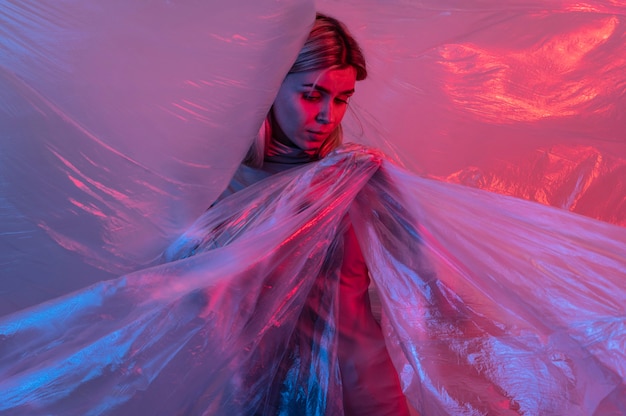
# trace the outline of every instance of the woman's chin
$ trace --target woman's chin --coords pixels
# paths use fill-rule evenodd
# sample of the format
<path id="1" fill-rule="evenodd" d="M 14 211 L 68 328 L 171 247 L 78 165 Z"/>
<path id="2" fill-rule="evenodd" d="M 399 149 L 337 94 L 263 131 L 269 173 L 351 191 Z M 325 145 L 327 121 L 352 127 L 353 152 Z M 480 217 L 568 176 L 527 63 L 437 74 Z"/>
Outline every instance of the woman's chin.
<path id="1" fill-rule="evenodd" d="M 319 152 L 320 147 L 315 147 L 313 148 L 307 149 L 303 149 L 303 152 L 308 155 L 312 157 L 317 156 Z"/>
<path id="2" fill-rule="evenodd" d="M 316 153 L 322 147 L 323 141 L 324 140 L 319 140 L 313 141 L 307 140 L 309 141 L 304 141 L 296 144 L 299 148 L 308 153 L 311 152 Z"/>

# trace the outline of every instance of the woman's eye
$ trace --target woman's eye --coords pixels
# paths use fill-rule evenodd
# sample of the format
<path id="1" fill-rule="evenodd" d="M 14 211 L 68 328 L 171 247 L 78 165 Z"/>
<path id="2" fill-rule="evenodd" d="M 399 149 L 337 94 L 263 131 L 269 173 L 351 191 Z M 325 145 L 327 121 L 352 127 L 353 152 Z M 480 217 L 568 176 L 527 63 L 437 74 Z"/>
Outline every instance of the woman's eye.
<path id="1" fill-rule="evenodd" d="M 348 103 L 349 105 L 349 98 L 337 98 L 335 101 L 338 103 L 347 105 Z"/>
<path id="2" fill-rule="evenodd" d="M 302 98 L 308 101 L 316 101 L 320 99 L 322 97 L 318 94 L 314 93 L 304 93 Z"/>

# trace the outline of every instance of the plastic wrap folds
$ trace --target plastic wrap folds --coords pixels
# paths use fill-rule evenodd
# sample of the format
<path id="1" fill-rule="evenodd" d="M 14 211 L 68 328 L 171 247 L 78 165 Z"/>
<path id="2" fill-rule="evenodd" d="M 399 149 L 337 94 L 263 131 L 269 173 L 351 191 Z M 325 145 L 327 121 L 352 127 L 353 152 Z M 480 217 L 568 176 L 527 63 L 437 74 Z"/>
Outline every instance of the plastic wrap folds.
<path id="1" fill-rule="evenodd" d="M 268 111 L 280 83 L 299 50 L 314 19 L 314 4 L 306 1 L 238 1 L 224 2 L 150 1 L 0 0 L 0 145 L 0 315 L 41 302 L 95 282 L 140 269 L 151 262 L 202 213 L 225 187 Z"/>
<path id="2" fill-rule="evenodd" d="M 346 148 L 326 160 L 277 176 L 230 198 L 204 214 L 235 170 L 266 113 L 313 20 L 314 3 L 302 0 L 205 2 L 177 0 L 0 0 L 0 317 L 0 414 L 152 414 L 341 413 L 341 390 L 336 361 L 336 269 L 348 212 L 383 302 L 383 326 L 388 347 L 408 398 L 424 414 L 626 415 L 624 386 L 626 237 L 620 225 L 626 224 L 625 70 L 626 6 L 623 1 L 468 1 L 319 0 L 315 6 L 345 22 L 363 47 L 369 66 L 369 79 L 359 83 L 344 124 L 347 140 L 377 145 L 414 171 L 437 178 L 557 206 L 562 210 L 412 176 L 368 149 Z M 149 268 L 167 247 L 166 257 L 185 259 Z M 301 318 L 311 307 L 317 319 L 306 324 Z M 566 209 L 605 221 L 601 222 L 569 213 Z"/>
<path id="3" fill-rule="evenodd" d="M 413 171 L 432 177 L 555 206 L 615 224 L 626 225 L 626 71 L 626 2 L 619 0 L 596 0 L 589 2 L 566 0 L 497 1 L 428 0 L 424 1 L 362 0 L 329 1 L 319 1 L 320 8 L 343 19 L 354 32 L 365 49 L 371 76 L 358 87 L 344 124 L 350 139 L 383 149 Z"/>
<path id="4" fill-rule="evenodd" d="M 147 1 L 0 0 L 0 213 L 0 316 L 147 265 L 210 205 L 228 181 L 272 101 L 277 88 L 308 32 L 315 7 L 344 21 L 365 50 L 370 76 L 359 84 L 344 123 L 347 139 L 379 147 L 414 171 L 437 178 L 552 205 L 620 225 L 626 224 L 625 145 L 625 6 L 623 1 L 529 1 L 523 2 L 435 0 L 416 2 L 386 0 L 296 1 L 237 0 L 230 2 Z"/>
<path id="5" fill-rule="evenodd" d="M 624 398 L 626 329 L 624 325 L 626 292 L 622 283 L 625 267 L 626 234 L 625 229 L 542 205 L 416 177 L 383 160 L 379 153 L 349 145 L 319 162 L 269 178 L 226 199 L 207 211 L 169 252 L 182 259 L 110 281 L 3 320 L 0 326 L 3 336 L 0 392 L 0 408 L 8 414 L 58 414 L 68 409 L 83 414 L 135 414 L 139 410 L 153 414 L 342 414 L 342 396 L 336 356 L 337 278 L 346 213 L 350 217 L 382 301 L 384 334 L 405 393 L 415 408 L 428 415 L 521 414 L 622 414 L 626 409 Z"/>

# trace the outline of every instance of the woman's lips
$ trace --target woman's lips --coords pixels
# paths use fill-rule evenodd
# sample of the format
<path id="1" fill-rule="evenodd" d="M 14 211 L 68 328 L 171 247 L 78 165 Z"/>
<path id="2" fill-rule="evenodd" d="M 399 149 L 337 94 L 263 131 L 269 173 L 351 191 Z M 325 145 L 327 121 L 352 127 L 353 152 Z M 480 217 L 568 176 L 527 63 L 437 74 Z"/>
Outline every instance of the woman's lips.
<path id="1" fill-rule="evenodd" d="M 308 132 L 316 136 L 323 137 L 321 136 L 326 136 L 330 134 L 330 132 L 318 131 L 313 131 L 309 130 Z"/>

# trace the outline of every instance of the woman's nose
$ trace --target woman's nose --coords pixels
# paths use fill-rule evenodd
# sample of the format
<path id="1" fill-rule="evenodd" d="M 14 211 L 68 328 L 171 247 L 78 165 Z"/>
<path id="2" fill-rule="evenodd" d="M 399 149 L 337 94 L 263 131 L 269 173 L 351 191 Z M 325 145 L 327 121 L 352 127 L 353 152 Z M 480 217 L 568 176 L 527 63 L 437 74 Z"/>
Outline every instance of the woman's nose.
<path id="1" fill-rule="evenodd" d="M 325 104 L 320 107 L 316 119 L 319 123 L 325 124 L 329 124 L 333 122 L 334 114 L 331 104 Z"/>

